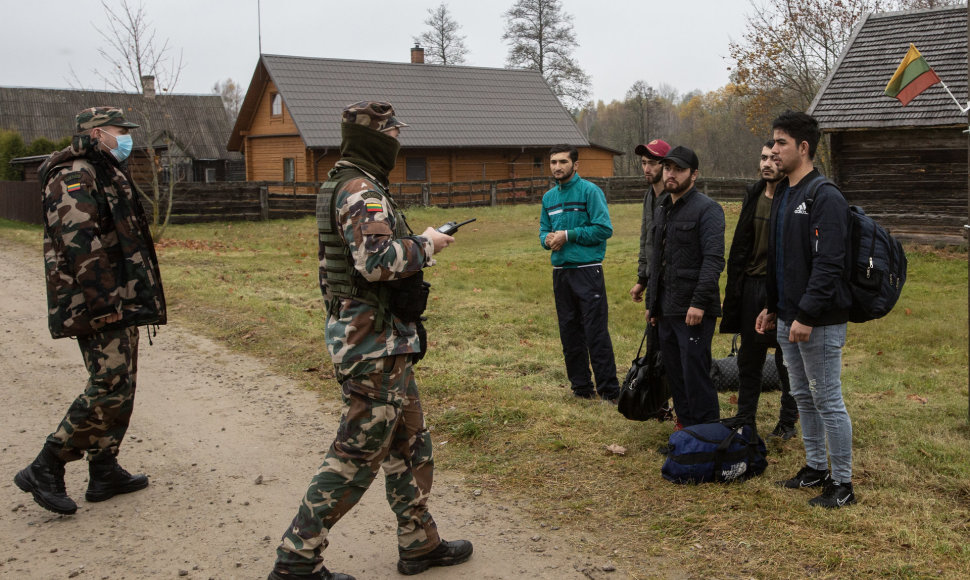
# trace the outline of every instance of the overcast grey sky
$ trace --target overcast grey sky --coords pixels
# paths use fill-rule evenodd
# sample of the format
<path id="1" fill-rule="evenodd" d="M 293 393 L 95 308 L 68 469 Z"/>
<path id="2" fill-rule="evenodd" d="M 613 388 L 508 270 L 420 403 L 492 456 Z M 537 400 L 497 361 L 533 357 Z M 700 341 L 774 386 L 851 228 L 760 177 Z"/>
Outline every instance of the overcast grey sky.
<path id="1" fill-rule="evenodd" d="M 693 90 L 710 91 L 728 83 L 728 43 L 742 35 L 746 15 L 754 11 L 749 0 L 562 0 L 565 11 L 573 16 L 574 29 L 580 45 L 574 53 L 579 65 L 592 76 L 594 100 L 621 99 L 633 83 L 642 79 L 651 85 L 669 84 L 682 94 Z M 407 62 L 413 38 L 425 30 L 426 9 L 437 6 L 441 0 L 370 0 L 366 3 L 331 0 L 261 0 L 263 54 Z M 0 37 L 0 86 L 105 89 L 93 70 L 107 65 L 96 51 L 103 41 L 95 29 L 109 29 L 99 0 L 0 0 L 5 27 Z M 230 78 L 247 88 L 259 55 L 257 0 L 143 0 L 159 40 L 167 38 L 174 50 L 182 49 L 185 67 L 175 91 L 181 93 L 209 93 L 215 82 Z M 466 65 L 503 68 L 509 46 L 500 39 L 505 28 L 503 14 L 514 1 L 448 0 L 449 11 L 462 27 L 470 53 Z"/>

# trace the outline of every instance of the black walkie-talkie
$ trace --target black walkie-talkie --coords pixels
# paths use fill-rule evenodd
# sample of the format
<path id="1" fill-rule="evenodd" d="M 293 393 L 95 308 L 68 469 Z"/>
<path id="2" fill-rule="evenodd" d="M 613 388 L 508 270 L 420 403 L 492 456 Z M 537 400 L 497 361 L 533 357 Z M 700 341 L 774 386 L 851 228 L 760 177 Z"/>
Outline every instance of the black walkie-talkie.
<path id="1" fill-rule="evenodd" d="M 452 235 L 462 226 L 472 222 L 476 221 L 476 218 L 472 218 L 465 221 L 460 222 L 451 221 L 439 226 L 436 230 L 441 233 L 448 235 Z"/>

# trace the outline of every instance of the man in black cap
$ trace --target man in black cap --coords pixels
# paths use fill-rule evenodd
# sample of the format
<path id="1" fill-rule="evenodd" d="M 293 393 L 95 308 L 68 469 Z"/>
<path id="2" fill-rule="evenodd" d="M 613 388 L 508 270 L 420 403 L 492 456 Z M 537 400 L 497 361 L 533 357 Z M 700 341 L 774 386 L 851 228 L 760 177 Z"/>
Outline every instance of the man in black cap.
<path id="1" fill-rule="evenodd" d="M 718 398 L 710 374 L 712 341 L 716 319 L 720 314 L 719 276 L 724 268 L 724 213 L 720 205 L 695 188 L 699 162 L 695 153 L 687 147 L 679 146 L 670 151 L 662 161 L 665 190 L 669 193 L 655 216 L 654 233 L 654 247 L 647 293 L 647 317 L 651 324 L 658 324 L 661 351 L 679 427 L 718 420 L 719 416 Z"/>

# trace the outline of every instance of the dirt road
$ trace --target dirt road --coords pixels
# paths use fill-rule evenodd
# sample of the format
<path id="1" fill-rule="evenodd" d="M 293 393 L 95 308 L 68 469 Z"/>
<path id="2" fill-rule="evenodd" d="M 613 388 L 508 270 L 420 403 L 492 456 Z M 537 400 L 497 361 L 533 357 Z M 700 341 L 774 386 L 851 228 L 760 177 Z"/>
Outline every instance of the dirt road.
<path id="1" fill-rule="evenodd" d="M 263 579 L 272 567 L 276 545 L 336 429 L 340 409 L 269 370 L 257 360 L 237 354 L 179 327 L 178 320 L 162 328 L 151 347 L 142 333 L 136 409 L 120 459 L 128 471 L 147 473 L 152 484 L 143 491 L 92 505 L 82 500 L 88 476 L 85 461 L 67 465 L 67 491 L 80 505 L 75 516 L 59 516 L 42 509 L 12 483 L 13 474 L 31 461 L 83 386 L 84 370 L 75 341 L 50 339 L 46 324 L 42 263 L 39 254 L 0 240 L 0 401 L 0 578 L 33 579 Z M 443 537 L 473 540 L 476 553 L 466 565 L 428 571 L 419 578 L 508 579 L 624 578 L 627 574 L 613 570 L 609 556 L 577 553 L 578 539 L 526 517 L 511 503 L 472 488 L 457 474 L 438 471 L 431 506 Z M 395 529 L 380 478 L 360 503 L 331 533 L 326 563 L 331 570 L 351 573 L 361 580 L 397 578 Z"/>

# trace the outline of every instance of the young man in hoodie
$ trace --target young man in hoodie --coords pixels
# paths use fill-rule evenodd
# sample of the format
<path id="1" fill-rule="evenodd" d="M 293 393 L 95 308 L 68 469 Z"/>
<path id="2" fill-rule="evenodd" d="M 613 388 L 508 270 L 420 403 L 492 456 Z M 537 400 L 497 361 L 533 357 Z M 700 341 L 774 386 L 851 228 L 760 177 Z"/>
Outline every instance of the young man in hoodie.
<path id="1" fill-rule="evenodd" d="M 748 188 L 734 233 L 727 264 L 727 278 L 720 333 L 740 334 L 741 342 L 737 357 L 740 380 L 737 417 L 754 425 L 761 392 L 763 369 L 768 348 L 775 347 L 774 363 L 782 384 L 781 407 L 778 421 L 771 435 L 787 440 L 795 436 L 795 426 L 798 416 L 796 403 L 790 392 L 789 381 L 782 352 L 773 334 L 762 334 L 755 331 L 755 322 L 765 303 L 769 230 L 771 207 L 777 185 L 784 177 L 771 152 L 775 140 L 768 140 L 761 150 L 759 170 L 761 178 Z"/>

